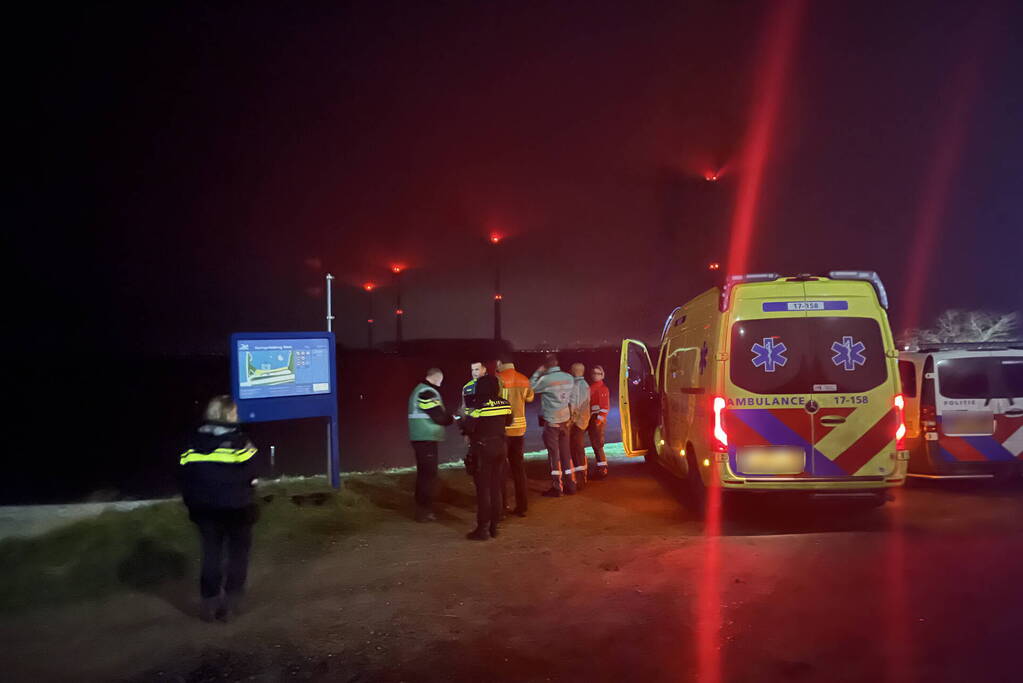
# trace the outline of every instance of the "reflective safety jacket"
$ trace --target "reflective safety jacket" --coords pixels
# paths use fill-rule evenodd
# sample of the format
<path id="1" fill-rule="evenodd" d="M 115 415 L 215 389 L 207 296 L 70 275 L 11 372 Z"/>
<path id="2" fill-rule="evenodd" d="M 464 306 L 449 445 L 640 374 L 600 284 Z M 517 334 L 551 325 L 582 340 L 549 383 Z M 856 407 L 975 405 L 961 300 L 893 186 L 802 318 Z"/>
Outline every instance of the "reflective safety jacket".
<path id="1" fill-rule="evenodd" d="M 571 413 L 571 418 L 573 425 L 579 429 L 585 430 L 588 426 L 590 417 L 589 385 L 583 377 L 574 377 L 574 381 L 572 393 L 570 401 Z"/>
<path id="2" fill-rule="evenodd" d="M 501 439 L 499 443 L 503 443 L 506 428 L 513 421 L 511 404 L 506 399 L 496 399 L 487 401 L 469 412 L 463 421 L 461 427 L 463 431 L 475 443 L 481 443 L 488 440 Z"/>
<path id="3" fill-rule="evenodd" d="M 557 365 L 548 369 L 540 368 L 530 377 L 530 384 L 536 394 L 541 396 L 541 409 L 544 419 L 551 424 L 559 424 L 568 421 L 571 417 L 570 399 L 574 383 L 573 376 L 561 370 Z"/>
<path id="4" fill-rule="evenodd" d="M 184 503 L 191 508 L 220 509 L 235 509 L 244 508 L 252 504 L 256 468 L 254 459 L 257 449 L 236 424 L 207 423 L 202 425 L 190 438 L 188 448 L 180 454 L 180 484 Z"/>
<path id="5" fill-rule="evenodd" d="M 591 420 L 596 420 L 598 424 L 605 423 L 608 417 L 609 405 L 609 390 L 602 379 L 590 385 L 590 406 Z"/>
<path id="6" fill-rule="evenodd" d="M 515 370 L 514 364 L 505 364 L 504 369 L 497 375 L 503 386 L 502 397 L 509 402 L 512 412 L 512 423 L 506 427 L 506 436 L 523 436 L 526 430 L 525 403 L 534 401 L 534 392 L 527 377 Z"/>
<path id="7" fill-rule="evenodd" d="M 438 387 L 427 382 L 422 382 L 413 389 L 408 401 L 408 421 L 410 441 L 443 441 L 445 437 L 444 426 L 449 425 L 453 422 L 453 417 L 445 410 L 443 401 Z"/>

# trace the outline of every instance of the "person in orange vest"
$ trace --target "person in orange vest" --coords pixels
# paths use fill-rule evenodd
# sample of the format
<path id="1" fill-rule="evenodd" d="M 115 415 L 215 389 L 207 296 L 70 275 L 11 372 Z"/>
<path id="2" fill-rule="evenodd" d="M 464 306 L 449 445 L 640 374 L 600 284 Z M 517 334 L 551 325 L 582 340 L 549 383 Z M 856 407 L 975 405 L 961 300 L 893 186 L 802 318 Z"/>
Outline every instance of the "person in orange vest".
<path id="1" fill-rule="evenodd" d="M 512 411 L 512 423 L 506 427 L 508 465 L 514 487 L 516 505 L 512 513 L 520 517 L 526 516 L 527 508 L 527 488 L 524 459 L 524 435 L 526 430 L 525 403 L 534 401 L 534 392 L 527 377 L 516 370 L 510 356 L 504 356 L 498 362 L 498 377 L 502 384 L 502 397 L 510 403 Z M 502 494 L 506 487 L 502 485 Z"/>
<path id="2" fill-rule="evenodd" d="M 589 387 L 590 399 L 590 411 L 591 417 L 588 428 L 589 441 L 593 449 L 596 461 L 596 467 L 593 479 L 598 480 L 606 478 L 608 471 L 607 461 L 604 449 L 604 431 L 608 416 L 609 408 L 609 390 L 604 381 L 604 370 L 602 366 L 596 364 L 591 370 L 591 383 Z"/>

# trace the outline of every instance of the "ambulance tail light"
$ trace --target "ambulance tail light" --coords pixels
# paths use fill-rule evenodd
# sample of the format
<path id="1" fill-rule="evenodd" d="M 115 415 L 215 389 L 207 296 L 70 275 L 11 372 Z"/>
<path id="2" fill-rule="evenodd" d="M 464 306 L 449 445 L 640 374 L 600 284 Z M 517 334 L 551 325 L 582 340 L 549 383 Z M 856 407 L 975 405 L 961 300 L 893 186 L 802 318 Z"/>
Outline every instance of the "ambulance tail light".
<path id="1" fill-rule="evenodd" d="M 896 450 L 903 450 L 906 448 L 905 439 L 906 432 L 905 415 L 905 401 L 902 394 L 898 394 L 894 397 L 893 402 L 896 412 L 897 421 L 896 438 Z"/>
<path id="2" fill-rule="evenodd" d="M 717 453 L 727 453 L 728 449 L 728 438 L 723 423 L 723 413 L 727 404 L 723 397 L 713 397 L 713 405 L 714 419 L 713 428 L 712 450 Z"/>

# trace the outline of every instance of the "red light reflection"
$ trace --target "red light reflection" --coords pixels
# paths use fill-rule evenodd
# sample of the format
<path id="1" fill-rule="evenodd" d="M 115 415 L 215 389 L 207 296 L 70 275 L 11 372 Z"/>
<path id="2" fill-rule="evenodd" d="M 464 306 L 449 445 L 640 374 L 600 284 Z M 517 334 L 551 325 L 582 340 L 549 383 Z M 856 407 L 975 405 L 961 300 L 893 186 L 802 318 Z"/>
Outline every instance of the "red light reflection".
<path id="1" fill-rule="evenodd" d="M 761 83 L 755 94 L 742 157 L 742 172 L 732 223 L 729 256 L 727 260 L 728 272 L 734 274 L 745 273 L 754 230 L 755 216 L 767 160 L 774 138 L 776 125 L 784 91 L 787 68 L 794 51 L 799 28 L 805 9 L 805 0 L 792 0 L 784 3 L 777 3 L 771 19 L 766 26 L 759 62 L 765 66 L 754 82 Z"/>

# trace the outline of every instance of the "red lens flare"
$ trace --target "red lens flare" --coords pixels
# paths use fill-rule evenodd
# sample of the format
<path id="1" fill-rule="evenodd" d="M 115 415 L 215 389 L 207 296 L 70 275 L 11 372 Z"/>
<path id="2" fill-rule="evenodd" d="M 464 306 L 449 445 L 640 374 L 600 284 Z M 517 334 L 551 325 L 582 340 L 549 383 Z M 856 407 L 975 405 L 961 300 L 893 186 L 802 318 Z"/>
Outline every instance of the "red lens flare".
<path id="1" fill-rule="evenodd" d="M 788 66 L 794 52 L 800 25 L 805 11 L 805 0 L 790 0 L 775 5 L 775 10 L 766 27 L 759 60 L 764 66 L 755 82 L 760 84 L 755 93 L 741 160 L 742 170 L 732 222 L 729 255 L 727 261 L 728 273 L 745 274 L 755 225 L 755 217 L 767 161 L 774 139 L 777 121 L 786 83 Z"/>
<path id="2" fill-rule="evenodd" d="M 391 265 L 390 270 L 395 274 L 399 274 L 404 271 L 407 267 L 403 264 L 397 263 Z"/>
<path id="3" fill-rule="evenodd" d="M 499 233 L 493 232 L 489 236 L 489 241 L 493 244 L 498 244 L 502 241 L 502 237 Z"/>
<path id="4" fill-rule="evenodd" d="M 371 282 L 365 282 L 362 286 L 362 287 L 366 292 L 370 292 L 374 290 L 376 287 L 375 283 Z"/>

